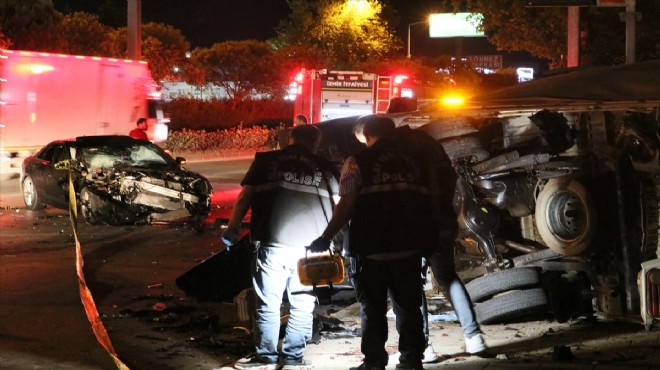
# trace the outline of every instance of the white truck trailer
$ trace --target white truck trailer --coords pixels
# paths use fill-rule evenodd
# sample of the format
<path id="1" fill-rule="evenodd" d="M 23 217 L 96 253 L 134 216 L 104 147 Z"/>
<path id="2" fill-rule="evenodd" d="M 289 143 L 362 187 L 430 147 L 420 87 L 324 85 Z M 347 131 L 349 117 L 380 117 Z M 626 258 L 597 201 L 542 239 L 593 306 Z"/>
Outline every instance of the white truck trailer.
<path id="1" fill-rule="evenodd" d="M 28 51 L 0 50 L 0 180 L 19 176 L 22 159 L 51 141 L 89 135 L 127 135 L 136 125 L 137 118 L 147 117 L 149 125 L 148 138 L 156 143 L 167 138 L 168 130 L 160 105 L 160 94 L 147 66 L 147 62 L 100 57 L 53 54 Z"/>

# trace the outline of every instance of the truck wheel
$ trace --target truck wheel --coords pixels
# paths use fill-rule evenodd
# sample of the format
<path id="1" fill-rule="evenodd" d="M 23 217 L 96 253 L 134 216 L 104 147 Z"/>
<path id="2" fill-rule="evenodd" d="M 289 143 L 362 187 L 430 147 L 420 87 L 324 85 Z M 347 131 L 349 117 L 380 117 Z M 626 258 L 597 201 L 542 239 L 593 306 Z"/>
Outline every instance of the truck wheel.
<path id="1" fill-rule="evenodd" d="M 445 141 L 440 141 L 446 153 L 451 160 L 453 160 L 464 157 L 474 157 L 478 163 L 479 162 L 488 158 L 489 154 L 483 147 L 478 138 L 474 136 L 467 136 L 453 139 Z"/>
<path id="2" fill-rule="evenodd" d="M 80 205 L 80 211 L 82 219 L 87 223 L 93 225 L 99 224 L 100 222 L 95 214 L 94 203 L 94 199 L 97 197 L 86 187 L 81 190 L 79 199 Z"/>
<path id="3" fill-rule="evenodd" d="M 545 291 L 541 288 L 535 288 L 531 289 L 512 291 L 493 298 L 489 300 L 476 305 L 475 310 L 478 322 L 482 324 L 488 324 L 500 322 L 512 321 L 534 313 L 538 313 L 542 309 L 546 308 L 548 301 Z"/>
<path id="4" fill-rule="evenodd" d="M 558 257 L 562 255 L 551 249 L 543 249 L 543 250 L 514 257 L 512 259 L 514 266 L 518 267 L 531 264 L 535 264 L 537 262 Z"/>
<path id="5" fill-rule="evenodd" d="M 453 118 L 434 121 L 420 127 L 419 129 L 427 134 L 437 140 L 443 140 L 448 138 L 478 133 L 478 131 L 475 127 L 473 121 L 462 117 L 456 117 L 458 118 Z"/>
<path id="6" fill-rule="evenodd" d="M 534 286 L 540 283 L 541 279 L 538 269 L 534 267 L 519 267 L 490 273 L 475 279 L 466 284 L 465 286 L 473 302 L 477 303 L 488 299 L 497 294 L 517 289 Z"/>
<path id="7" fill-rule="evenodd" d="M 538 231 L 544 243 L 553 250 L 563 255 L 575 255 L 584 251 L 590 244 L 594 234 L 595 226 L 595 209 L 584 186 L 574 179 L 566 176 L 549 180 L 538 195 L 536 201 L 535 220 Z"/>
<path id="8" fill-rule="evenodd" d="M 30 176 L 26 176 L 23 181 L 22 192 L 24 202 L 27 208 L 31 210 L 40 210 L 46 207 L 40 200 L 35 186 L 33 181 Z"/>

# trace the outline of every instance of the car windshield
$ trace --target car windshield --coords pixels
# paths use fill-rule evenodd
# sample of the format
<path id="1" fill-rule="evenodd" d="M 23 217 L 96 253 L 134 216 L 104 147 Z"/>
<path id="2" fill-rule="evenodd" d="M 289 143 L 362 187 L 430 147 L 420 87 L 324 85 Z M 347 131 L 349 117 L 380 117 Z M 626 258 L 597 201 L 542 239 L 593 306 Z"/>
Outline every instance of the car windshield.
<path id="1" fill-rule="evenodd" d="M 129 167 L 160 168 L 172 167 L 174 164 L 173 160 L 155 146 L 142 143 L 135 143 L 127 145 L 99 145 L 81 148 L 80 159 L 88 168 Z"/>

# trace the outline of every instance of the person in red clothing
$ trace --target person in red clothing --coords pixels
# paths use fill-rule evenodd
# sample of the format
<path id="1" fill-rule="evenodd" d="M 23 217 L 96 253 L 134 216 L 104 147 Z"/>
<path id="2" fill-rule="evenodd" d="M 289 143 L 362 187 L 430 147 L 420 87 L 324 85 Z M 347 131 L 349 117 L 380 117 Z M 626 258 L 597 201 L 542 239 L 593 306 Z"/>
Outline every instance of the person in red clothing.
<path id="1" fill-rule="evenodd" d="M 146 131 L 148 127 L 147 120 L 147 119 L 142 117 L 138 119 L 136 125 L 137 127 L 129 132 L 129 136 L 136 139 L 148 140 L 148 137 Z"/>

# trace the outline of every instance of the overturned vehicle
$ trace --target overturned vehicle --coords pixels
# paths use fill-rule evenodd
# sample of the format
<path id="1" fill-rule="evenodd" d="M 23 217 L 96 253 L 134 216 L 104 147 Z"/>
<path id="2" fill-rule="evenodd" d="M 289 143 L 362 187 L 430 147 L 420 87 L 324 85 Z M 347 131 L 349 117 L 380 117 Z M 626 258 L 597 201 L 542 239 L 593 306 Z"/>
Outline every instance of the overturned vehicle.
<path id="1" fill-rule="evenodd" d="M 649 328 L 660 316 L 659 204 L 660 198 L 660 139 L 658 134 L 660 98 L 660 60 L 614 67 L 586 69 L 539 79 L 472 99 L 452 108 L 436 102 L 413 113 L 393 115 L 398 125 L 407 125 L 427 133 L 442 144 L 458 174 L 455 203 L 462 230 L 456 252 L 457 267 L 474 302 L 478 320 L 484 324 L 505 321 L 549 309 L 558 321 L 564 321 L 596 310 L 612 317 L 639 319 Z"/>
<path id="2" fill-rule="evenodd" d="M 182 158 L 174 159 L 155 144 L 125 136 L 89 136 L 68 140 L 54 141 L 43 148 L 33 156 L 26 158 L 23 164 L 20 180 L 24 201 L 28 209 L 42 209 L 47 205 L 64 209 L 69 208 L 69 175 L 73 185 L 79 212 L 84 221 L 93 224 L 101 223 L 113 225 L 180 221 L 203 222 L 210 210 L 210 201 L 213 189 L 209 181 L 204 177 L 181 167 Z"/>

